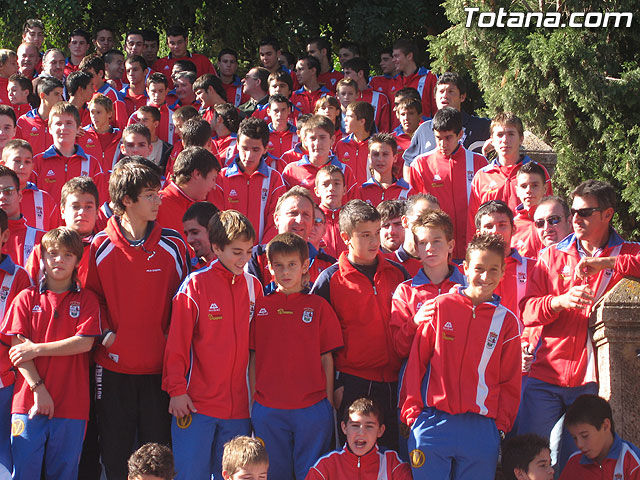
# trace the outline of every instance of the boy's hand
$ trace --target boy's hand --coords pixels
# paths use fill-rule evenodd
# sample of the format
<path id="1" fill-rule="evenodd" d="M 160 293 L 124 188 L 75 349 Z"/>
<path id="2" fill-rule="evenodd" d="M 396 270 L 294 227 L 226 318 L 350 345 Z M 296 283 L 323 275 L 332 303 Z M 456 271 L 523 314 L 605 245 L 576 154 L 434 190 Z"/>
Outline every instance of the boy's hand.
<path id="1" fill-rule="evenodd" d="M 116 337 L 116 333 L 114 332 L 110 332 L 111 334 L 107 340 L 104 345 L 105 347 L 105 348 L 109 349 L 115 342 Z"/>
<path id="2" fill-rule="evenodd" d="M 79 128 L 77 133 L 76 137 L 79 138 L 83 137 L 86 133 L 84 129 L 83 128 Z"/>
<path id="3" fill-rule="evenodd" d="M 533 346 L 528 344 L 523 346 L 522 359 L 522 372 L 529 372 L 534 358 L 533 351 Z"/>
<path id="4" fill-rule="evenodd" d="M 33 419 L 38 414 L 47 415 L 49 419 L 52 419 L 54 415 L 54 402 L 44 384 L 36 388 L 33 393 L 34 399 L 34 404 L 29 411 L 29 419 Z"/>
<path id="5" fill-rule="evenodd" d="M 177 418 L 181 418 L 186 416 L 190 414 L 191 412 L 196 413 L 197 411 L 190 398 L 188 394 L 180 395 L 179 396 L 171 397 L 169 407 L 169 413 L 173 415 Z"/>
<path id="6" fill-rule="evenodd" d="M 18 366 L 37 357 L 37 348 L 38 344 L 31 342 L 30 340 L 19 334 L 16 336 L 22 343 L 15 345 L 9 349 L 9 356 L 11 361 L 13 365 Z"/>
<path id="7" fill-rule="evenodd" d="M 433 319 L 435 312 L 435 303 L 433 299 L 424 303 L 413 318 L 414 323 L 418 326 L 425 322 L 429 322 Z"/>

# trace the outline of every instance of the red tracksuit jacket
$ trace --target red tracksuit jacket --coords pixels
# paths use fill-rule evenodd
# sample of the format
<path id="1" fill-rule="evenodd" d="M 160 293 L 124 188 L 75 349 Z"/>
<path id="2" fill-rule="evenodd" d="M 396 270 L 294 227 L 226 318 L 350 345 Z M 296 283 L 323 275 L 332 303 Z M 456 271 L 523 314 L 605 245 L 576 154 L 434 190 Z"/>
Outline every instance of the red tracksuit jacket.
<path id="1" fill-rule="evenodd" d="M 352 453 L 349 448 L 345 445 L 342 450 L 332 452 L 320 458 L 307 474 L 304 480 L 412 480 L 411 467 L 406 463 L 401 461 L 396 452 L 392 450 L 381 451 L 377 445 L 369 452 L 359 457 Z"/>
<path id="2" fill-rule="evenodd" d="M 395 182 L 385 189 L 374 177 L 372 177 L 362 184 L 359 190 L 359 198 L 367 202 L 376 207 L 384 200 L 404 200 L 416 193 L 412 187 L 402 178 L 395 180 Z"/>
<path id="3" fill-rule="evenodd" d="M 526 257 L 536 259 L 543 245 L 533 222 L 535 207 L 527 211 L 521 203 L 515 210 L 514 224 L 516 229 L 511 241 L 511 246 L 517 249 L 520 254 Z"/>
<path id="4" fill-rule="evenodd" d="M 624 440 L 616 434 L 614 434 L 614 442 L 608 454 L 601 464 L 591 460 L 580 452 L 575 452 L 569 459 L 560 476 L 560 480 L 640 480 L 640 450 L 634 445 Z"/>

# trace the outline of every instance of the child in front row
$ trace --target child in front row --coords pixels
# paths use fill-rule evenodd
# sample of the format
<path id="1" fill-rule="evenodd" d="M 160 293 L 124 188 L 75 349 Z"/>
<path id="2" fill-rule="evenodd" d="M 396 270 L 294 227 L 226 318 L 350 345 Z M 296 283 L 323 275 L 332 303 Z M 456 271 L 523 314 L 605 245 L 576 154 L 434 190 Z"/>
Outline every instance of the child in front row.
<path id="1" fill-rule="evenodd" d="M 377 441 L 383 434 L 385 430 L 384 419 L 381 408 L 372 400 L 367 398 L 361 398 L 354 401 L 345 412 L 344 419 L 341 424 L 342 430 L 346 436 L 346 444 L 342 450 L 333 452 L 319 459 L 307 475 L 306 480 L 344 480 L 357 478 L 363 480 L 376 480 L 380 479 L 395 480 L 411 480 L 411 472 L 408 464 L 402 462 L 395 451 L 378 448 Z"/>
<path id="2" fill-rule="evenodd" d="M 468 287 L 459 287 L 456 292 L 443 294 L 435 298 L 435 312 L 431 321 L 422 323 L 418 329 L 408 360 L 400 400 L 402 421 L 412 428 L 409 441 L 410 456 L 414 480 L 434 478 L 443 479 L 494 479 L 501 437 L 512 428 L 519 407 L 521 376 L 520 332 L 516 316 L 501 304 L 493 292 L 504 275 L 504 255 L 505 243 L 501 236 L 492 233 L 475 236 L 467 249 L 464 268 L 468 281 Z"/>
<path id="3" fill-rule="evenodd" d="M 175 476 L 173 455 L 169 447 L 155 443 L 147 443 L 134 452 L 128 460 L 128 480 L 172 480 Z"/>
<path id="4" fill-rule="evenodd" d="M 269 463 L 269 459 L 265 447 L 262 442 L 258 439 L 251 438 L 247 436 L 238 436 L 225 444 L 222 462 L 222 478 L 225 480 L 266 480 Z"/>
<path id="5" fill-rule="evenodd" d="M 270 459 L 269 477 L 281 480 L 303 479 L 317 458 L 329 451 L 333 424 L 333 412 L 331 400 L 333 396 L 333 351 L 343 347 L 340 324 L 330 305 L 321 297 L 308 293 L 305 277 L 309 266 L 309 256 L 307 242 L 293 232 L 276 235 L 267 247 L 269 269 L 277 285 L 276 291 L 256 301 L 256 314 L 250 328 L 250 355 L 249 378 L 254 401 L 251 418 L 256 435 L 264 441 Z"/>
<path id="6" fill-rule="evenodd" d="M 501 460 L 502 466 L 502 470 L 505 480 L 553 480 L 554 476 L 554 472 L 551 462 L 550 450 L 548 441 L 534 434 L 527 434 L 513 437 L 506 441 L 502 446 L 502 455 Z"/>
<path id="7" fill-rule="evenodd" d="M 46 479 L 76 478 L 85 429 L 89 413 L 89 354 L 95 337 L 100 335 L 100 309 L 98 300 L 92 291 L 80 288 L 76 282 L 77 266 L 83 252 L 82 239 L 73 231 L 65 226 L 46 232 L 42 239 L 43 259 L 45 274 L 42 284 L 22 291 L 14 300 L 8 312 L 2 334 L 12 336 L 12 347 L 9 352 L 10 359 L 18 370 L 12 406 L 12 449 L 15 479 L 40 479 L 42 468 Z"/>

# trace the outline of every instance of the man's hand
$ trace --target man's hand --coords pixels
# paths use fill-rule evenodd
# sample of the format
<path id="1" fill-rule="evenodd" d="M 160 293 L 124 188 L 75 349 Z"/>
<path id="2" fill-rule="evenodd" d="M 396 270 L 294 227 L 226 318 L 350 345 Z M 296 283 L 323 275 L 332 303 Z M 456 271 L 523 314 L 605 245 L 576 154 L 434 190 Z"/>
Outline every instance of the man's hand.
<path id="1" fill-rule="evenodd" d="M 39 344 L 34 343 L 20 334 L 16 335 L 16 336 L 22 343 L 12 346 L 9 351 L 9 357 L 14 366 L 18 366 L 37 357 L 37 348 Z"/>
<path id="2" fill-rule="evenodd" d="M 571 287 L 567 293 L 552 298 L 551 303 L 551 307 L 555 312 L 565 309 L 582 309 L 591 306 L 594 302 L 595 299 L 593 290 L 587 285 L 578 285 Z"/>
<path id="3" fill-rule="evenodd" d="M 578 278 L 585 279 L 590 276 L 592 276 L 604 269 L 615 267 L 615 261 L 616 257 L 583 257 L 575 268 L 575 276 Z"/>
<path id="4" fill-rule="evenodd" d="M 34 399 L 34 404 L 29 411 L 29 419 L 33 419 L 37 414 L 47 415 L 49 419 L 52 419 L 54 415 L 54 403 L 49 393 L 44 384 L 37 386 L 33 393 Z"/>
<path id="5" fill-rule="evenodd" d="M 190 414 L 191 412 L 196 413 L 197 411 L 193 403 L 188 394 L 180 395 L 179 396 L 171 397 L 169 407 L 169 413 L 173 415 L 177 418 L 181 418 L 186 416 Z"/>

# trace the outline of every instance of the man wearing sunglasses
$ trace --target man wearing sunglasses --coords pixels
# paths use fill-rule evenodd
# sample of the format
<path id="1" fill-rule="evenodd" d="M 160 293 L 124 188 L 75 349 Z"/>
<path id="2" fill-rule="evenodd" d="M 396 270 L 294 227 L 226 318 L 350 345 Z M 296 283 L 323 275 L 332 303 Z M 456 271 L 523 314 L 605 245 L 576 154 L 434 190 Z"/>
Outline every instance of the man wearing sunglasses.
<path id="1" fill-rule="evenodd" d="M 571 214 L 570 209 L 565 200 L 560 197 L 554 196 L 547 196 L 542 199 L 534 214 L 534 225 L 543 247 L 547 247 L 558 242 L 563 239 L 572 232 Z"/>
<path id="2" fill-rule="evenodd" d="M 574 232 L 542 252 L 529 280 L 526 293 L 520 304 L 524 324 L 528 327 L 543 326 L 521 403 L 521 421 L 518 433 L 535 433 L 549 439 L 553 426 L 578 396 L 585 393 L 598 394 L 594 349 L 588 329 L 588 319 L 596 302 L 623 277 L 614 271 L 608 269 L 586 279 L 575 276 L 575 267 L 583 257 L 607 257 L 640 252 L 640 245 L 624 241 L 610 226 L 616 204 L 616 193 L 611 185 L 603 181 L 587 180 L 571 192 L 572 205 L 570 211 Z M 561 452 L 555 452 L 556 464 L 561 471 L 570 453 L 577 450 L 570 438 L 563 438 Z"/>

